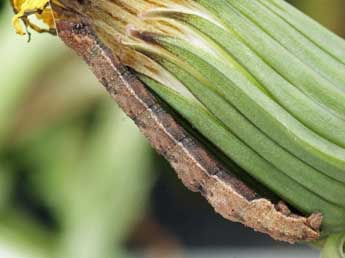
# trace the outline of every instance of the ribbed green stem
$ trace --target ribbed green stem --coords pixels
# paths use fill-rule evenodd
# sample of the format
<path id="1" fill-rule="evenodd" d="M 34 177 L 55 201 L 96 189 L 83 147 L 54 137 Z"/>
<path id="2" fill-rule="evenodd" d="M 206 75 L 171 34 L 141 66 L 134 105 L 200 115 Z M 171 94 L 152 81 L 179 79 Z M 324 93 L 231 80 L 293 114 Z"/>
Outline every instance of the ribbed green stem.
<path id="1" fill-rule="evenodd" d="M 333 234 L 328 237 L 322 250 L 321 255 L 322 258 L 344 258 L 345 256 L 345 233 L 339 233 L 337 234 Z"/>
<path id="2" fill-rule="evenodd" d="M 324 236 L 345 229 L 345 120 L 345 65 L 341 55 L 336 55 L 345 43 L 333 35 L 325 41 L 323 36 L 332 34 L 294 10 L 284 5 L 282 0 L 254 1 L 220 0 L 216 1 L 200 0 L 164 0 L 160 1 L 128 0 L 125 8 L 117 3 L 100 0 L 94 5 L 100 5 L 99 10 L 117 10 L 111 13 L 116 19 L 98 18 L 110 16 L 106 12 L 98 14 L 96 23 L 105 40 L 116 38 L 119 46 L 114 48 L 123 63 L 133 69 L 148 86 L 185 119 L 204 137 L 228 158 L 234 161 L 240 168 L 297 209 L 306 214 L 321 211 L 324 216 L 322 231 Z M 307 25 L 315 29 L 310 33 L 290 21 L 294 18 L 304 20 Z M 285 8 L 287 17 L 279 12 Z M 114 40 L 110 40 L 109 44 L 114 44 Z"/>

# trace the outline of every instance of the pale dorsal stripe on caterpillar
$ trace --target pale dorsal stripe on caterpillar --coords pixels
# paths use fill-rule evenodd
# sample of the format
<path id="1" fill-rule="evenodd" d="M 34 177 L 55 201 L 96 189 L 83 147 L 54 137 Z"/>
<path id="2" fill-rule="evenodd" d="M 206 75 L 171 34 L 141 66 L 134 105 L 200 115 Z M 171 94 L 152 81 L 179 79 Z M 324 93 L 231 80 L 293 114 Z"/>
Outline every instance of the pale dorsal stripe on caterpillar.
<path id="1" fill-rule="evenodd" d="M 308 218 L 302 217 L 291 213 L 285 205 L 281 203 L 277 205 L 272 204 L 269 200 L 261 198 L 241 181 L 237 179 L 209 154 L 204 147 L 186 132 L 164 108 L 158 103 L 156 99 L 136 77 L 122 65 L 112 53 L 97 37 L 92 28 L 91 22 L 83 21 L 72 11 L 69 15 L 56 21 L 59 37 L 68 45 L 84 58 L 94 73 L 110 94 L 120 106 L 135 122 L 140 129 L 149 140 L 152 146 L 170 162 L 183 182 L 190 190 L 201 193 L 215 209 L 221 215 L 227 219 L 239 222 L 256 230 L 267 234 L 276 239 L 292 243 L 300 241 L 311 241 L 319 238 L 319 229 L 322 219 L 321 214 L 314 214 Z"/>

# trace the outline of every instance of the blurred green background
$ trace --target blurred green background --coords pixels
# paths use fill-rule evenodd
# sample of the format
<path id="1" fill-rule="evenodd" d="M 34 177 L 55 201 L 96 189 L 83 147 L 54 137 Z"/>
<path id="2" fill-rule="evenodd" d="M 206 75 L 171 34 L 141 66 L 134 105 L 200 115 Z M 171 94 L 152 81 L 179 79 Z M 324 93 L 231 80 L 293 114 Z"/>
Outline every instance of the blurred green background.
<path id="1" fill-rule="evenodd" d="M 0 258 L 94 258 L 137 257 L 185 257 L 186 250 L 200 249 L 215 250 L 254 248 L 273 246 L 281 248 L 286 247 L 236 224 L 227 222 L 215 214 L 202 198 L 189 192 L 183 187 L 165 161 L 156 155 L 134 125 L 115 105 L 82 61 L 55 37 L 33 33 L 33 40 L 28 44 L 25 37 L 16 36 L 11 25 L 12 10 L 7 0 L 0 1 Z M 345 37 L 345 0 L 296 0 L 292 3 L 340 35 Z"/>

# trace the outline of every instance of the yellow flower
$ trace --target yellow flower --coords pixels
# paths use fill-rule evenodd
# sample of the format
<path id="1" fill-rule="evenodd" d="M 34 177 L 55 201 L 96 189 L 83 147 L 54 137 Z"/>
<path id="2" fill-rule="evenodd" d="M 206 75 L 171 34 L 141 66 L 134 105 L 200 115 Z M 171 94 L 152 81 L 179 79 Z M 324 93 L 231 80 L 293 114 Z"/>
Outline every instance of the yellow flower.
<path id="1" fill-rule="evenodd" d="M 51 33 L 55 32 L 55 28 L 54 17 L 53 12 L 49 5 L 49 0 L 12 0 L 12 4 L 16 14 L 13 18 L 12 23 L 14 27 L 17 34 L 22 35 L 27 35 L 27 28 L 29 27 L 38 32 L 51 32 Z M 47 29 L 42 28 L 30 21 L 29 16 L 35 13 L 35 16 L 45 24 L 47 25 Z M 23 25 L 21 24 L 21 20 L 24 24 L 26 32 L 23 29 Z"/>

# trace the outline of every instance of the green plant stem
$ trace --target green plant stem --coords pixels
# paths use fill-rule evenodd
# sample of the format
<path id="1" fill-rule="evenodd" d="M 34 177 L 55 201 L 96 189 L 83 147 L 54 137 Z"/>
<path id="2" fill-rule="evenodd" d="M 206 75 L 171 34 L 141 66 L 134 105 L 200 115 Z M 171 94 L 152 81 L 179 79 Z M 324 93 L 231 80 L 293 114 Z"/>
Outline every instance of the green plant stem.
<path id="1" fill-rule="evenodd" d="M 344 232 L 342 233 L 334 234 L 329 236 L 326 241 L 321 253 L 321 258 L 345 258 L 345 234 Z"/>

